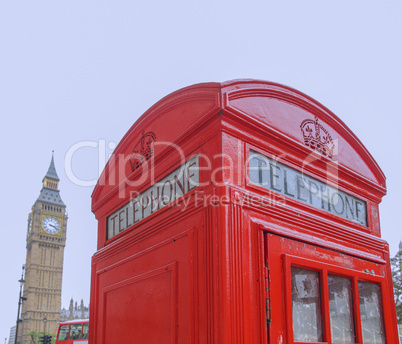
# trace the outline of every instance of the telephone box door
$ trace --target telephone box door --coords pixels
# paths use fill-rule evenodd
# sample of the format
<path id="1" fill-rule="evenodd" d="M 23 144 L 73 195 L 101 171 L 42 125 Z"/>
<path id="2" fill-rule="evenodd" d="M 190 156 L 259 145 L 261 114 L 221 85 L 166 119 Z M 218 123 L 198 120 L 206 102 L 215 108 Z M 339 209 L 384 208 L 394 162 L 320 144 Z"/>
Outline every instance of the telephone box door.
<path id="1" fill-rule="evenodd" d="M 274 234 L 266 233 L 265 237 L 266 265 L 268 269 L 268 287 L 267 310 L 269 310 L 268 331 L 269 343 L 353 343 L 376 344 L 391 343 L 391 322 L 386 322 L 386 315 L 390 313 L 390 302 L 387 298 L 388 283 L 385 278 L 386 267 L 384 263 L 370 261 L 331 249 Z"/>

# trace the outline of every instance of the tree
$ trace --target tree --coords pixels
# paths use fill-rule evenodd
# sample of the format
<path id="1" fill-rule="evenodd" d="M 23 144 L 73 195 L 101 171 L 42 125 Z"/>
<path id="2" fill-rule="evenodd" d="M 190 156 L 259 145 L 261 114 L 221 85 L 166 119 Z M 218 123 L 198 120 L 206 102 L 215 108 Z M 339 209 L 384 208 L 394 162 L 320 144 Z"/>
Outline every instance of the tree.
<path id="1" fill-rule="evenodd" d="M 42 331 L 40 332 L 32 331 L 27 334 L 27 335 L 30 339 L 30 343 L 32 344 L 36 344 L 39 343 L 39 340 L 43 335 L 48 334 L 49 336 L 49 333 L 45 333 Z M 55 336 L 51 334 L 50 335 L 52 336 L 52 340 L 51 343 L 54 344 L 55 342 Z"/>
<path id="2" fill-rule="evenodd" d="M 391 267 L 393 282 L 394 290 L 394 294 L 396 307 L 398 323 L 402 323 L 402 250 L 399 250 L 395 257 L 391 259 Z"/>

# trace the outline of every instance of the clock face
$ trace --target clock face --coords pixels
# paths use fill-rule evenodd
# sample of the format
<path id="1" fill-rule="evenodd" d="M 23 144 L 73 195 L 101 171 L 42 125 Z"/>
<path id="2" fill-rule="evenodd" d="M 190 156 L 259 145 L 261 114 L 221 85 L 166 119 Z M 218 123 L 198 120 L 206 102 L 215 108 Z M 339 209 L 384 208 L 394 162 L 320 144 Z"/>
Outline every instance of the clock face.
<path id="1" fill-rule="evenodd" d="M 60 224 L 58 220 L 53 217 L 48 217 L 44 219 L 42 223 L 42 226 L 45 231 L 50 234 L 56 234 L 60 229 Z"/>

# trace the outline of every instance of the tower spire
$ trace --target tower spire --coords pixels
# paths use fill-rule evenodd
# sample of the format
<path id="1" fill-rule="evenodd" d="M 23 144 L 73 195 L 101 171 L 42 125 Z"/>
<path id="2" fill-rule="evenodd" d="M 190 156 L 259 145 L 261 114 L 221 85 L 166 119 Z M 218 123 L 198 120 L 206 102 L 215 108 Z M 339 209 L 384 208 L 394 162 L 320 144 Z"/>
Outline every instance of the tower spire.
<path id="1" fill-rule="evenodd" d="M 44 178 L 47 178 L 52 179 L 58 181 L 59 181 L 59 179 L 55 168 L 54 159 L 54 150 L 52 150 L 52 156 L 50 164 L 47 172 Z"/>
<path id="2" fill-rule="evenodd" d="M 52 151 L 52 156 L 50 164 L 47 172 L 42 181 L 43 185 L 38 201 L 54 204 L 54 205 L 65 206 L 60 196 L 59 191 L 59 182 L 60 180 L 57 174 L 54 161 L 54 151 Z"/>

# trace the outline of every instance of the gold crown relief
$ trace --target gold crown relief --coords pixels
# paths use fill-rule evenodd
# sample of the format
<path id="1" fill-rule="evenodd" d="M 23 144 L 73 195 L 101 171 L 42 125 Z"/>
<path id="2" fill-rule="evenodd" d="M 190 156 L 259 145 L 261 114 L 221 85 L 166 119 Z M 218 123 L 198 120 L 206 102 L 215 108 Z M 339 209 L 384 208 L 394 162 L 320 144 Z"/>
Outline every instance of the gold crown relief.
<path id="1" fill-rule="evenodd" d="M 310 119 L 307 119 L 302 122 L 300 126 L 303 136 L 305 145 L 325 156 L 332 158 L 334 153 L 335 145 L 330 134 L 329 134 L 328 130 L 319 123 L 318 117 L 315 117 L 314 120 Z"/>
<path id="2" fill-rule="evenodd" d="M 154 155 L 154 143 L 156 140 L 156 135 L 152 132 L 147 132 L 143 131 L 140 139 L 134 147 L 130 161 L 131 168 L 133 173 L 137 169 L 142 165 Z"/>

